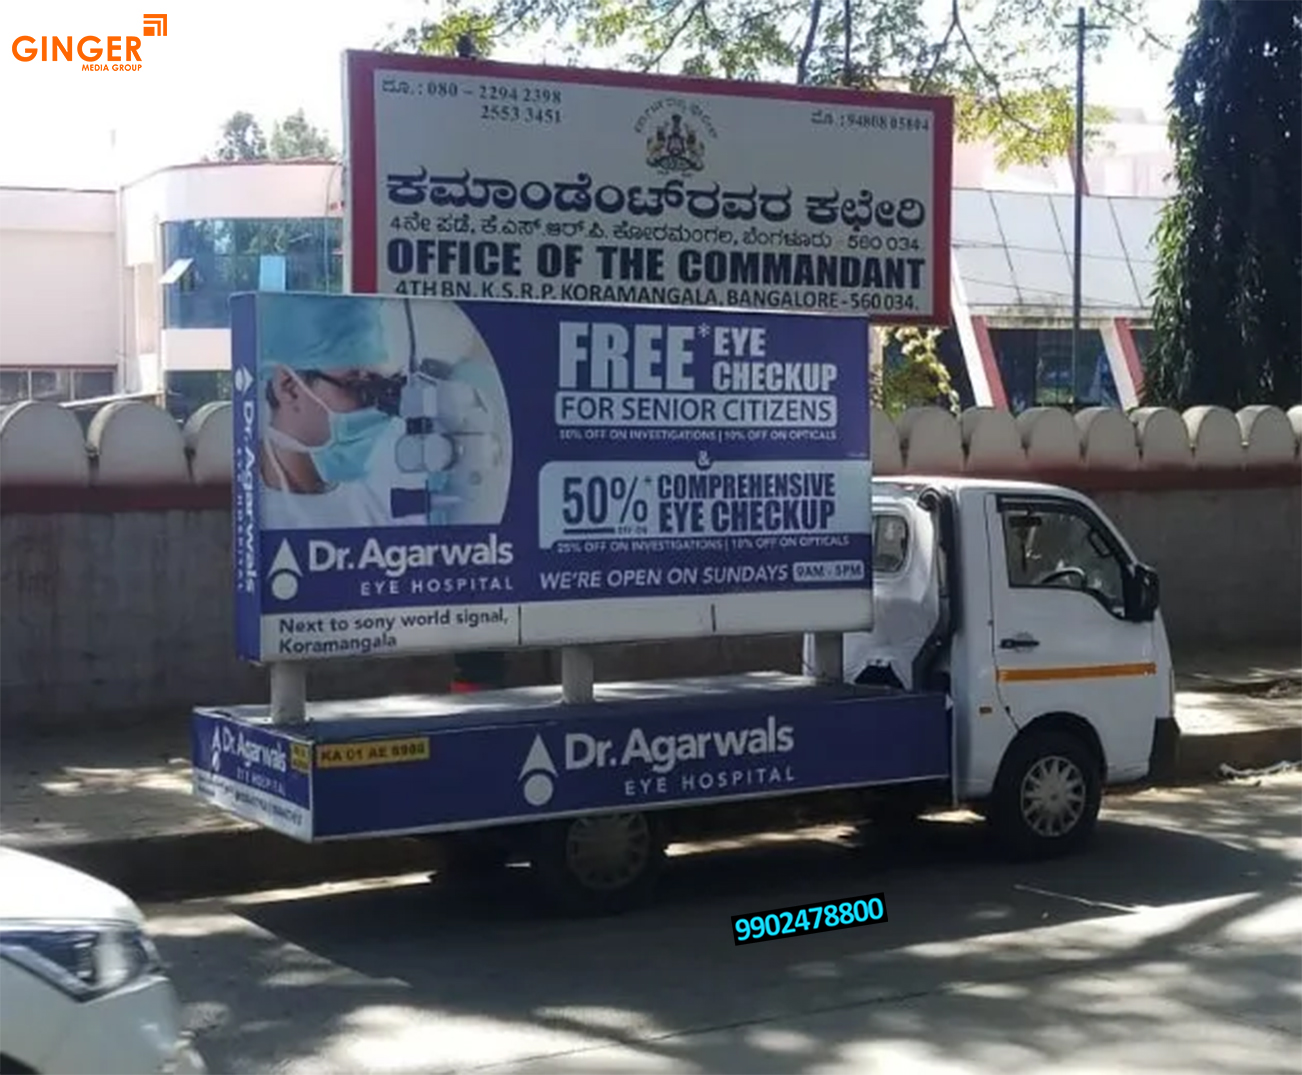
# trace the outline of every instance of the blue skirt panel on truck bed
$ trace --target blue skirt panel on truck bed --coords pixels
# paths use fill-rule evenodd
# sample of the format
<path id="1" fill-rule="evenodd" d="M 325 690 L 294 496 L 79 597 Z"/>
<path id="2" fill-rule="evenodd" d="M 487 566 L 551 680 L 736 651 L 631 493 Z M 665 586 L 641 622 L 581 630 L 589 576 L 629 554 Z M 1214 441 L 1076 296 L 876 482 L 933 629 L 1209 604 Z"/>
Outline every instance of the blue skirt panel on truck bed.
<path id="1" fill-rule="evenodd" d="M 644 810 L 839 788 L 951 778 L 953 728 L 947 698 L 936 693 L 901 693 L 848 685 L 817 685 L 808 679 L 769 672 L 735 677 L 598 685 L 593 704 L 561 705 L 558 687 L 519 688 L 473 695 L 415 696 L 308 704 L 306 723 L 272 726 L 266 705 L 197 708 L 191 721 L 195 794 L 238 816 L 304 841 L 463 829 L 620 810 Z"/>

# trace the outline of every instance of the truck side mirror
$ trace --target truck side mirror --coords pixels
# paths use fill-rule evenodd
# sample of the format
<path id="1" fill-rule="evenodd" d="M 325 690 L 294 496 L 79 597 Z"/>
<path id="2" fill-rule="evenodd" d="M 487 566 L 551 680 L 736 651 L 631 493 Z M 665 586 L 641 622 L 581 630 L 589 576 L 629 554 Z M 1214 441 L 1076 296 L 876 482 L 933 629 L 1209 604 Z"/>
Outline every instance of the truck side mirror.
<path id="1" fill-rule="evenodd" d="M 1160 602 L 1160 586 L 1158 573 L 1147 565 L 1136 563 L 1131 566 L 1127 591 L 1127 619 L 1141 623 L 1151 622 L 1155 618 Z"/>

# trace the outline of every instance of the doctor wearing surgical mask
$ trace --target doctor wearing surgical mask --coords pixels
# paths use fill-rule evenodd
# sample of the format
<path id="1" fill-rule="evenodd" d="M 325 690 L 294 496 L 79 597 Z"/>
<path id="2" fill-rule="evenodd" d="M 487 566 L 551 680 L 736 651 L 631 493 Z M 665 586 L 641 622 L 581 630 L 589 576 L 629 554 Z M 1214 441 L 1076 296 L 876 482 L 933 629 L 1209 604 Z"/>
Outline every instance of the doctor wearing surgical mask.
<path id="1" fill-rule="evenodd" d="M 261 452 L 263 529 L 315 529 L 392 526 L 393 520 L 383 496 L 367 482 L 378 444 L 399 423 L 376 404 L 395 393 L 399 382 L 380 372 L 387 364 L 377 304 L 306 296 L 268 310 L 259 327 L 265 418 Z"/>

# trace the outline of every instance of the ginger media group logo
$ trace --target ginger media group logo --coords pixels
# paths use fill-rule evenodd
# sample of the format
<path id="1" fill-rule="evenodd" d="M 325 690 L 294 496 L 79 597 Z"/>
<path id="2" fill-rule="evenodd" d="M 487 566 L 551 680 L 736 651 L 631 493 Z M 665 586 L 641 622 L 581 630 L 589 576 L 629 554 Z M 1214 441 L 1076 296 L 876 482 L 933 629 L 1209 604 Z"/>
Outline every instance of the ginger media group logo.
<path id="1" fill-rule="evenodd" d="M 141 50 L 144 38 L 156 39 L 168 36 L 168 15 L 164 13 L 145 13 L 139 33 L 110 31 L 81 35 L 18 35 L 11 41 L 11 56 L 21 63 L 66 61 L 71 64 L 80 64 L 80 70 L 88 72 L 131 72 L 143 69 Z"/>

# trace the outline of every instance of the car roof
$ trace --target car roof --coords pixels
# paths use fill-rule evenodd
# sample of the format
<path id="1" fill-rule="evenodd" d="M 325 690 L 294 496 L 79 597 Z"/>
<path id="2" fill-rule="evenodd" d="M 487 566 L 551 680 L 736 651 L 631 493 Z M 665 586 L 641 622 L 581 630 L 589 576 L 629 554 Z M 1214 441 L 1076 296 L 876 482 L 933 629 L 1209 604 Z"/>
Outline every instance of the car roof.
<path id="1" fill-rule="evenodd" d="M 1050 494 L 1077 497 L 1077 493 L 1070 489 L 1046 483 L 1025 480 L 958 476 L 905 474 L 901 475 L 873 475 L 874 483 L 893 485 L 909 490 L 919 490 L 930 487 L 954 491 L 977 489 L 982 489 L 993 492 Z"/>

